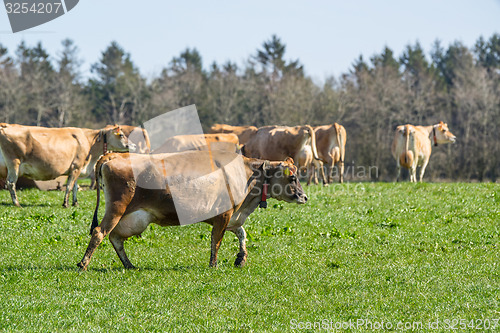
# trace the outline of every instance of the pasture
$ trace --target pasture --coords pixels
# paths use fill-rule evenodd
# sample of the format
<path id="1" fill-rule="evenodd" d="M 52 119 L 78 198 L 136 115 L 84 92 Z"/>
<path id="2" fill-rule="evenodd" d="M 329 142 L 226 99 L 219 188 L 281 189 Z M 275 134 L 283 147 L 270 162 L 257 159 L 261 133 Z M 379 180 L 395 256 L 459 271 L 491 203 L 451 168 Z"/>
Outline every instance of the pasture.
<path id="1" fill-rule="evenodd" d="M 124 270 L 108 239 L 98 248 L 86 272 L 80 272 L 75 265 L 81 260 L 90 238 L 88 234 L 95 203 L 95 191 L 82 191 L 79 195 L 80 208 L 61 208 L 63 192 L 18 191 L 23 209 L 13 207 L 8 191 L 0 191 L 0 331 L 144 332 L 291 331 L 291 323 L 356 321 L 360 319 L 376 322 L 420 322 L 424 325 L 440 320 L 440 328 L 434 332 L 445 331 L 444 321 L 455 319 L 475 320 L 500 318 L 500 188 L 498 184 L 440 183 L 352 183 L 325 188 L 318 186 L 304 187 L 310 201 L 302 206 L 270 200 L 268 210 L 257 210 L 246 222 L 249 255 L 247 266 L 240 269 L 232 267 L 239 246 L 233 233 L 225 234 L 219 255 L 219 268 L 208 268 L 209 254 L 210 226 L 205 224 L 169 228 L 151 227 L 140 237 L 125 242 L 126 251 L 137 270 Z M 417 326 L 414 331 L 430 331 Z M 460 331 L 476 331 L 471 326 Z"/>

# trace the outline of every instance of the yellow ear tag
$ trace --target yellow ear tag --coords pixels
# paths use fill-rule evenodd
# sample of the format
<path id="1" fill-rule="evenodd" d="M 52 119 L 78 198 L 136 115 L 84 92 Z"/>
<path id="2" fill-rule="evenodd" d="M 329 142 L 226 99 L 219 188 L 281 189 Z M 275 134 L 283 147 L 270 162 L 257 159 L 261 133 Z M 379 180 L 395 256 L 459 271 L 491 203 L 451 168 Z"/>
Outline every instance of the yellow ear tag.
<path id="1" fill-rule="evenodd" d="M 290 176 L 290 171 L 288 167 L 286 168 L 285 169 L 284 173 L 286 176 Z"/>

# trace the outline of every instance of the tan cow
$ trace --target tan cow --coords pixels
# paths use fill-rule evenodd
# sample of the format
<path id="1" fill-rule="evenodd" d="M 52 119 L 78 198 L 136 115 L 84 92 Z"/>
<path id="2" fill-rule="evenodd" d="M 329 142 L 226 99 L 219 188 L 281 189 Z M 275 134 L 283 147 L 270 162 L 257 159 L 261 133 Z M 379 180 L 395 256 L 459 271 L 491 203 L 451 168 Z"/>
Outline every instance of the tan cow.
<path id="1" fill-rule="evenodd" d="M 240 249 L 235 262 L 236 267 L 244 265 L 247 257 L 246 244 L 246 233 L 243 227 L 245 220 L 257 207 L 263 198 L 270 197 L 288 202 L 304 203 L 308 200 L 296 176 L 297 170 L 292 161 L 274 162 L 245 158 L 238 154 L 222 151 L 189 151 L 181 153 L 144 155 L 136 154 L 110 154 L 102 157 L 96 165 L 97 181 L 102 185 L 106 201 L 104 218 L 98 227 L 97 222 L 97 215 L 99 204 L 99 189 L 97 193 L 97 203 L 91 230 L 91 240 L 82 260 L 78 265 L 82 270 L 86 269 L 95 250 L 107 235 L 125 268 L 134 268 L 124 251 L 124 240 L 132 236 L 141 234 L 151 222 L 164 226 L 181 225 L 179 208 L 190 214 L 195 215 L 207 206 L 212 207 L 211 199 L 219 197 L 222 191 L 228 191 L 232 194 L 228 209 L 218 211 L 203 221 L 212 225 L 210 266 L 217 266 L 217 254 L 225 231 L 232 231 L 238 237 Z M 194 195 L 187 195 L 187 200 L 181 208 L 175 206 L 173 197 L 180 196 L 173 188 L 183 188 L 195 183 Z M 240 184 L 242 196 L 236 201 L 234 187 L 226 184 Z M 239 172 L 231 166 L 237 159 L 242 165 Z M 218 183 L 213 179 L 216 173 L 226 182 Z M 269 192 L 263 192 L 264 183 L 268 184 Z M 218 165 L 218 171 L 214 172 L 214 165 Z M 176 180 L 166 181 L 167 176 Z"/>
<path id="2" fill-rule="evenodd" d="M 119 125 L 115 124 L 114 126 L 120 126 L 124 134 L 130 141 L 136 145 L 136 153 L 146 154 L 150 152 L 151 146 L 149 137 L 148 132 L 144 129 L 140 127 L 127 125 Z M 133 138 L 130 137 L 131 133 L 135 131 Z"/>
<path id="3" fill-rule="evenodd" d="M 312 150 L 310 138 L 299 152 L 296 157 L 297 158 L 296 163 L 299 169 L 299 173 L 301 177 L 307 176 L 308 172 L 309 169 L 314 160 Z"/>
<path id="4" fill-rule="evenodd" d="M 129 142 L 135 144 L 136 149 L 134 152 L 142 154 L 147 154 L 151 152 L 151 146 L 149 137 L 148 132 L 144 129 L 140 127 L 136 126 L 124 125 L 119 125 L 115 124 L 112 126 L 118 126 L 122 129 L 123 133 L 127 138 Z M 90 185 L 90 189 L 95 189 L 95 179 L 94 168 L 92 165 L 90 168 L 91 170 L 88 176 L 91 181 Z"/>
<path id="5" fill-rule="evenodd" d="M 292 127 L 284 126 L 269 126 L 261 127 L 249 141 L 243 146 L 242 151 L 245 156 L 255 158 L 270 160 L 283 160 L 291 156 L 294 160 L 298 160 L 299 155 L 309 141 L 314 159 L 318 159 L 318 154 L 316 148 L 316 139 L 314 130 L 310 125 Z"/>
<path id="6" fill-rule="evenodd" d="M 168 139 L 158 148 L 153 151 L 153 153 L 169 153 L 180 152 L 190 150 L 221 150 L 233 152 L 239 152 L 240 149 L 239 144 L 238 135 L 231 133 L 219 133 L 217 134 L 182 135 L 175 136 Z"/>
<path id="7" fill-rule="evenodd" d="M 244 145 L 248 142 L 253 135 L 258 131 L 258 128 L 254 126 L 235 126 L 223 124 L 214 124 L 211 128 L 210 133 L 214 134 L 215 133 L 233 133 L 237 135 L 239 140 L 239 144 Z"/>
<path id="8" fill-rule="evenodd" d="M 347 139 L 345 128 L 341 125 L 337 123 L 329 125 L 318 126 L 314 128 L 316 136 L 316 143 L 319 160 L 314 161 L 311 165 L 310 175 L 307 184 L 309 185 L 313 176 L 314 176 L 315 184 L 318 184 L 318 182 L 315 170 L 319 170 L 322 176 L 324 185 L 333 182 L 332 172 L 333 174 L 333 167 L 337 164 L 339 175 L 339 182 L 343 183 L 345 152 L 345 147 Z M 326 168 L 328 179 L 326 179 L 323 168 L 323 163 L 326 164 Z"/>
<path id="9" fill-rule="evenodd" d="M 128 151 L 129 147 L 127 140 L 120 127 L 109 126 L 100 130 L 76 128 L 49 128 L 0 123 L 0 147 L 7 169 L 7 186 L 9 190 L 14 204 L 20 206 L 15 189 L 15 185 L 19 175 L 36 180 L 51 180 L 63 175 L 68 175 L 68 183 L 64 199 L 63 206 L 68 207 L 69 191 L 73 190 L 73 205 L 77 205 L 77 178 L 82 175 L 87 176 L 92 168 L 107 146 L 107 150 L 118 151 Z M 136 149 L 131 144 L 130 149 Z"/>
<path id="10" fill-rule="evenodd" d="M 456 142 L 456 137 L 448 130 L 448 124 L 441 122 L 435 125 L 427 126 L 414 126 L 409 124 L 398 126 L 394 138 L 391 149 L 393 157 L 397 160 L 397 174 L 396 181 L 399 181 L 401 166 L 409 170 L 411 183 L 417 181 L 416 173 L 417 165 L 421 167 L 418 180 L 422 181 L 425 170 L 430 158 L 432 147 L 431 143 L 434 143 L 434 145 L 452 143 Z"/>

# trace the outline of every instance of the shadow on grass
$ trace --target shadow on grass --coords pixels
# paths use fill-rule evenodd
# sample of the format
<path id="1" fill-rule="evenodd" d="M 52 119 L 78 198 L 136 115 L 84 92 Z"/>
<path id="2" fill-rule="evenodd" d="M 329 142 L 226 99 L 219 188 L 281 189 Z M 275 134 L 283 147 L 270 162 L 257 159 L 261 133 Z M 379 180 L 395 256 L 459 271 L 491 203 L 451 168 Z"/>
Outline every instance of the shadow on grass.
<path id="1" fill-rule="evenodd" d="M 9 203 L 4 202 L 0 202 L 0 206 L 7 207 L 17 208 L 30 207 L 54 207 L 54 206 L 48 203 L 38 203 L 34 204 L 26 203 L 21 204 L 21 207 L 17 207 L 12 204 L 12 202 L 7 202 Z M 62 208 L 62 205 L 61 206 Z"/>
<path id="2" fill-rule="evenodd" d="M 0 266 L 0 272 L 8 272 L 25 271 L 23 272 L 30 271 L 54 271 L 52 270 L 64 272 L 65 271 L 69 272 L 72 271 L 78 271 L 79 269 L 76 265 L 72 266 L 72 265 L 47 266 L 26 266 L 22 265 L 16 266 L 9 265 L 7 266 Z"/>

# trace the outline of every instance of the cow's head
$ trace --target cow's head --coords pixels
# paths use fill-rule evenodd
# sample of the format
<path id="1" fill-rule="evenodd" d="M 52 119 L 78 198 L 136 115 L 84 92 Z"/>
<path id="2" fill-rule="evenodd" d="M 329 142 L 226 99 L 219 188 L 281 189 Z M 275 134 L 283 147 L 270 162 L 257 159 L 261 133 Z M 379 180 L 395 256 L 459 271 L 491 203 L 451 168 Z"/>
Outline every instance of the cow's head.
<path id="1" fill-rule="evenodd" d="M 289 158 L 283 162 L 266 162 L 263 167 L 266 176 L 269 180 L 269 187 L 268 192 L 270 197 L 288 202 L 294 202 L 300 204 L 306 203 L 307 197 L 302 188 L 298 178 L 298 168 L 293 164 L 293 159 Z"/>
<path id="2" fill-rule="evenodd" d="M 442 122 L 438 123 L 440 124 L 434 125 L 434 132 L 436 137 L 436 141 L 438 144 L 455 143 L 456 139 L 456 136 L 451 133 L 448 128 L 447 124 Z"/>
<path id="3" fill-rule="evenodd" d="M 133 152 L 136 150 L 136 145 L 129 141 L 127 137 L 124 133 L 120 126 L 115 125 L 113 126 L 107 126 L 103 131 L 103 135 L 105 138 L 107 144 L 107 148 L 109 151 L 122 152 L 128 151 Z"/>

